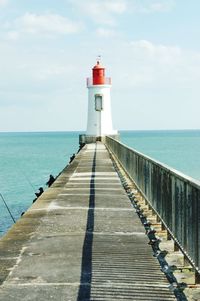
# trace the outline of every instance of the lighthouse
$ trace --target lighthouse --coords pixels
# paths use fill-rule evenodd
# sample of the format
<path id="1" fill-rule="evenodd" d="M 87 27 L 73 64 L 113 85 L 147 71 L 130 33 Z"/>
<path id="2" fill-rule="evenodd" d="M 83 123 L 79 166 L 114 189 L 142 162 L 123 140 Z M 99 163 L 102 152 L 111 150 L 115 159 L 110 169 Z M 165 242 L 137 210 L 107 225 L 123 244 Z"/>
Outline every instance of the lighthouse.
<path id="1" fill-rule="evenodd" d="M 92 69 L 92 78 L 87 78 L 88 98 L 88 111 L 87 126 L 86 135 L 84 135 L 85 143 L 94 142 L 98 140 L 102 140 L 106 136 L 117 136 L 117 131 L 113 130 L 111 108 L 111 99 L 110 95 L 111 85 L 111 78 L 105 76 L 105 68 L 101 64 L 98 59 L 96 65 Z"/>

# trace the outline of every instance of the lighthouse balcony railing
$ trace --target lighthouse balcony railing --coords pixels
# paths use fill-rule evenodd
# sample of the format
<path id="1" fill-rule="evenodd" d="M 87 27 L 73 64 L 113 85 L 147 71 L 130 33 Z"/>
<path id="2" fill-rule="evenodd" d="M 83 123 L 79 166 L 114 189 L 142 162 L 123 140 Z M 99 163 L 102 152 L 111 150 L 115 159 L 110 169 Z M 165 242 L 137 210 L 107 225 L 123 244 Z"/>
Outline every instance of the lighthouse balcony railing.
<path id="1" fill-rule="evenodd" d="M 87 78 L 86 81 L 87 87 L 93 85 L 93 78 Z M 105 77 L 104 84 L 107 85 L 111 85 L 111 77 Z"/>

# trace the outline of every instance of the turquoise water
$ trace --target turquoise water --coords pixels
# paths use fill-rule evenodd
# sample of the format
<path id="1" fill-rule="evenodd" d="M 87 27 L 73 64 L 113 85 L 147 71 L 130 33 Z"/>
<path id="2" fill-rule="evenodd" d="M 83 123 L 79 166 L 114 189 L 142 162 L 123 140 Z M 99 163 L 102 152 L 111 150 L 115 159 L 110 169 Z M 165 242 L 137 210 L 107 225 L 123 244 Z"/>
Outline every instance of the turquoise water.
<path id="1" fill-rule="evenodd" d="M 70 156 L 78 150 L 79 144 L 78 142 L 79 132 L 54 132 L 50 133 L 0 133 L 0 190 L 16 220 L 20 217 L 22 212 L 26 210 L 30 207 L 35 196 L 34 194 L 40 186 L 45 186 L 50 174 L 57 175 L 68 164 Z M 121 142 L 127 145 L 184 173 L 199 180 L 200 178 L 200 130 L 194 131 L 120 131 Z M 0 235 L 6 232 L 13 223 L 1 199 L 0 200 Z"/>
<path id="2" fill-rule="evenodd" d="M 55 177 L 68 164 L 70 156 L 78 150 L 79 144 L 78 139 L 79 133 L 73 132 L 53 132 L 51 133 L 0 133 L 0 191 L 8 205 L 15 219 L 18 219 L 21 215 L 21 213 L 29 208 L 35 196 L 34 194 L 40 186 L 46 187 L 45 184 L 52 173 Z M 9 229 L 12 224 L 12 220 L 9 215 L 1 199 L 0 200 L 0 235 Z"/>
<path id="3" fill-rule="evenodd" d="M 200 130 L 181 130 L 177 131 L 121 131 L 121 142 L 136 150 L 145 154 L 151 157 L 176 169 L 181 172 L 198 180 L 200 180 Z"/>

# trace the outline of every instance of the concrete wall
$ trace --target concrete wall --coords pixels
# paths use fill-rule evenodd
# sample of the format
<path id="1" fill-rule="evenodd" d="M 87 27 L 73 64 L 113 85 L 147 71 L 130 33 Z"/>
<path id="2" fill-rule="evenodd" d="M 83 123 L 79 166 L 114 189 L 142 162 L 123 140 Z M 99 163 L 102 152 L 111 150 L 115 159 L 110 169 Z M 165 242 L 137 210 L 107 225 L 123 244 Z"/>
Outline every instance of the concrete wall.
<path id="1" fill-rule="evenodd" d="M 109 137 L 106 137 L 106 145 L 116 158 L 121 164 L 138 187 L 150 204 L 158 214 L 169 231 L 175 239 L 178 244 L 184 251 L 187 256 L 193 264 L 198 272 L 200 272 L 200 182 L 188 177 L 181 173 L 130 148 Z"/>
<path id="2" fill-rule="evenodd" d="M 103 141 L 101 142 L 105 143 L 106 136 L 92 136 L 84 134 L 80 134 L 82 135 L 79 135 L 79 142 L 80 146 L 84 146 L 85 144 L 96 143 L 96 141 Z M 111 137 L 116 140 L 119 140 L 119 136 L 120 137 L 118 133 L 115 135 L 108 136 Z"/>

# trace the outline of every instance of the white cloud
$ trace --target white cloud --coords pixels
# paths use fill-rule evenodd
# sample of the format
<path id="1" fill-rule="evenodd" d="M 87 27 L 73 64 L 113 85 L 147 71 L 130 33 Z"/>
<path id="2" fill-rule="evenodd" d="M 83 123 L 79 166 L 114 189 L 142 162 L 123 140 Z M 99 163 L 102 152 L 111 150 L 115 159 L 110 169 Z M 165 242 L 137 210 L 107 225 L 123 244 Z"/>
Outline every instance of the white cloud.
<path id="1" fill-rule="evenodd" d="M 58 76 L 62 76 L 64 77 L 67 73 L 68 75 L 69 70 L 64 66 L 57 64 L 51 64 L 50 66 L 48 65 L 40 66 L 34 74 L 34 78 L 36 79 L 43 80 L 48 80 L 52 78 L 55 80 Z"/>
<path id="2" fill-rule="evenodd" d="M 120 57 L 121 59 L 114 64 L 114 76 L 116 76 L 117 86 L 122 87 L 122 83 L 125 90 L 131 88 L 145 88 L 149 87 L 154 88 L 158 86 L 172 86 L 184 84 L 186 82 L 191 84 L 192 80 L 194 81 L 194 77 L 199 78 L 200 72 L 195 66 L 200 64 L 200 59 L 196 60 L 196 64 L 192 60 L 193 54 L 191 52 L 187 52 L 176 46 L 157 44 L 147 40 L 137 40 L 120 46 L 119 48 L 115 45 L 115 57 Z M 120 69 L 120 72 L 116 71 Z"/>
<path id="3" fill-rule="evenodd" d="M 8 40 L 15 41 L 19 39 L 20 35 L 20 33 L 16 31 L 8 31 L 6 35 L 6 39 Z"/>
<path id="4" fill-rule="evenodd" d="M 171 10 L 173 6 L 173 2 L 171 1 L 169 1 L 164 3 L 162 2 L 155 2 L 153 3 L 149 6 L 149 10 L 153 12 L 160 12 L 167 11 Z"/>
<path id="5" fill-rule="evenodd" d="M 4 6 L 8 4 L 8 0 L 0 0 L 0 6 Z"/>
<path id="6" fill-rule="evenodd" d="M 133 11 L 141 13 L 150 13 L 163 12 L 167 12 L 172 10 L 175 5 L 175 0 L 135 0 L 129 0 L 129 4 Z"/>
<path id="7" fill-rule="evenodd" d="M 108 38 L 112 37 L 116 35 L 116 32 L 114 30 L 105 28 L 98 28 L 96 31 L 99 36 L 103 37 Z"/>
<path id="8" fill-rule="evenodd" d="M 127 5 L 126 0 L 92 0 L 94 1 L 88 0 L 83 1 L 81 0 L 70 0 L 70 2 L 74 7 L 82 12 L 86 15 L 90 17 L 94 22 L 100 24 L 115 25 L 115 16 L 124 13 L 127 9 Z"/>
<path id="9" fill-rule="evenodd" d="M 117 128 L 122 128 L 122 122 L 124 129 L 171 128 L 200 128 L 200 123 L 198 115 L 200 106 L 199 101 L 200 89 L 199 85 L 200 79 L 200 55 L 191 50 L 185 49 L 172 45 L 157 43 L 147 40 L 137 40 L 130 43 L 121 43 L 120 47 L 114 41 L 112 48 L 107 59 L 111 73 L 113 86 L 112 87 L 112 98 L 114 115 L 118 123 Z"/>
<path id="10" fill-rule="evenodd" d="M 12 40 L 16 40 L 22 34 L 31 34 L 48 35 L 67 34 L 78 33 L 81 29 L 81 24 L 78 22 L 74 22 L 60 15 L 56 14 L 35 14 L 27 12 L 22 16 L 13 21 L 13 23 L 8 24 L 7 22 L 4 27 L 10 29 L 7 33 L 7 38 Z"/>
<path id="11" fill-rule="evenodd" d="M 149 41 L 145 40 L 141 40 L 137 41 L 134 41 L 130 43 L 132 47 L 133 51 L 134 51 L 141 56 L 141 55 L 145 57 L 146 58 L 156 60 L 164 64 L 168 64 L 173 63 L 178 61 L 181 55 L 181 50 L 179 47 L 175 46 L 168 46 L 160 44 L 154 44 Z"/>

